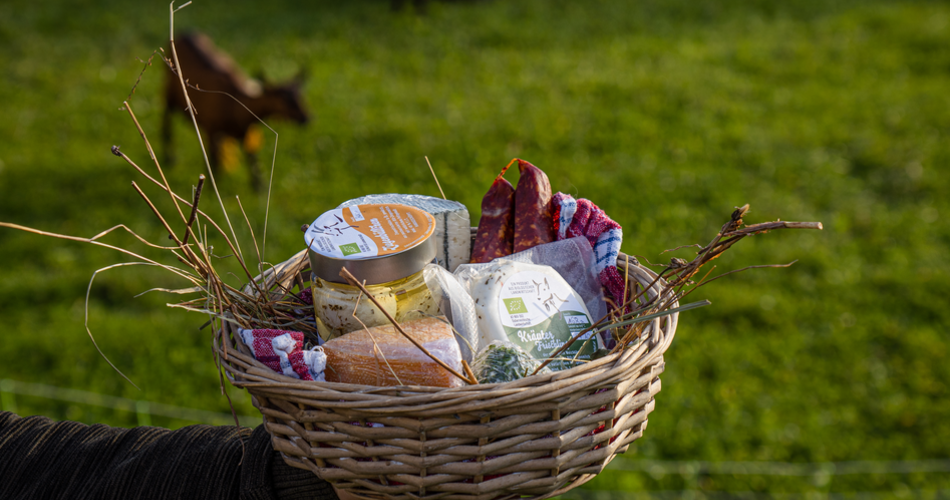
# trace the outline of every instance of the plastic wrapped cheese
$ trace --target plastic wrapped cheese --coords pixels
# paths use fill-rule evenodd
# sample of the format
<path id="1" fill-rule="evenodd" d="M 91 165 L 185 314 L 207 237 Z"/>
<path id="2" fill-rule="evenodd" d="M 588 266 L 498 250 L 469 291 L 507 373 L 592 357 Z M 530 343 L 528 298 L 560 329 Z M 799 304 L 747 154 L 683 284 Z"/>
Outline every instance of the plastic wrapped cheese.
<path id="1" fill-rule="evenodd" d="M 480 335 L 480 348 L 494 341 L 511 341 L 536 359 L 546 359 L 583 330 L 591 326 L 593 321 L 584 301 L 553 267 L 495 258 L 491 263 L 469 267 L 467 272 L 460 272 L 460 278 L 474 300 Z M 560 354 L 550 366 L 555 370 L 573 367 L 576 359 L 588 360 L 593 352 L 601 347 L 599 338 L 587 333 Z"/>
<path id="2" fill-rule="evenodd" d="M 452 387 L 462 386 L 463 382 L 439 365 L 403 336 L 391 324 L 355 331 L 328 341 L 322 346 L 327 358 L 326 381 L 377 386 L 417 385 L 425 386 Z M 461 354 L 451 326 L 440 316 L 399 323 L 407 333 L 435 356 L 457 371 L 462 374 Z"/>
<path id="3" fill-rule="evenodd" d="M 468 263 L 471 255 L 471 222 L 468 210 L 462 203 L 423 195 L 397 194 L 376 194 L 346 201 L 337 208 L 365 204 L 394 203 L 410 206 L 424 210 L 433 216 L 436 221 L 436 229 L 432 237 L 436 242 L 438 250 L 437 257 L 439 264 L 452 272 L 462 263 Z"/>

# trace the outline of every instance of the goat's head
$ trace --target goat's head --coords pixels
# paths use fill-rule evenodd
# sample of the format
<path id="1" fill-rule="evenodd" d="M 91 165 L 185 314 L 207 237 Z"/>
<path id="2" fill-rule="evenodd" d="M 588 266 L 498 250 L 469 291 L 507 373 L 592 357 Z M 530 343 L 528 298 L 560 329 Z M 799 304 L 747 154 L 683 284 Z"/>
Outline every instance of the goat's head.
<path id="1" fill-rule="evenodd" d="M 306 74 L 302 69 L 292 80 L 279 84 L 264 83 L 264 94 L 270 97 L 274 107 L 272 114 L 284 118 L 294 121 L 300 124 L 305 124 L 309 121 L 309 116 L 302 98 L 301 88 L 306 78 Z"/>

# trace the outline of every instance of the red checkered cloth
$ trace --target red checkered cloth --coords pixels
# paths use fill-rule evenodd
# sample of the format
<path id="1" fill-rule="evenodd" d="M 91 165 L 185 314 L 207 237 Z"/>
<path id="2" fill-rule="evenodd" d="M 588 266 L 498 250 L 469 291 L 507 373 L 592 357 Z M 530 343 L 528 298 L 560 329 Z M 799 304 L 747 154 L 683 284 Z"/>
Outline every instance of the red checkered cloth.
<path id="1" fill-rule="evenodd" d="M 576 200 L 569 195 L 558 192 L 551 198 L 555 209 L 554 222 L 558 240 L 581 236 L 587 237 L 595 254 L 594 270 L 602 284 L 618 306 L 624 296 L 626 283 L 616 266 L 617 258 L 622 240 L 622 229 L 620 225 L 608 217 L 606 213 L 589 200 L 585 199 Z"/>
<path id="2" fill-rule="evenodd" d="M 320 347 L 309 350 L 304 350 L 304 336 L 301 332 L 270 329 L 239 329 L 238 331 L 244 342 L 251 350 L 255 358 L 276 372 L 295 378 L 303 380 L 324 380 L 323 372 L 326 366 L 326 356 Z"/>

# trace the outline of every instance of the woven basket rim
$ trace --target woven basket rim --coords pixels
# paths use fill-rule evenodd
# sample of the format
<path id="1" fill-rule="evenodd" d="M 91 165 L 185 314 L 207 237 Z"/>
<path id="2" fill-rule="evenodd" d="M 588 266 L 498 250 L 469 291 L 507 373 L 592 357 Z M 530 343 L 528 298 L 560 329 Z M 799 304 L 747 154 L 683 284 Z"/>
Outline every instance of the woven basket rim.
<path id="1" fill-rule="evenodd" d="M 341 405 L 365 414 L 398 413 L 410 413 L 413 408 L 440 406 L 451 406 L 452 402 L 490 398 L 508 398 L 517 403 L 519 393 L 533 390 L 543 386 L 546 391 L 559 391 L 569 387 L 585 386 L 584 381 L 590 379 L 610 378 L 612 372 L 626 371 L 634 365 L 644 364 L 663 354 L 672 341 L 678 321 L 678 312 L 654 320 L 651 335 L 635 348 L 628 348 L 570 369 L 533 375 L 510 382 L 472 385 L 451 388 L 422 386 L 377 386 L 315 381 L 304 381 L 275 372 L 254 358 L 231 322 L 225 321 L 214 341 L 214 349 L 231 369 L 227 370 L 230 382 L 237 387 L 275 392 L 285 391 L 290 396 L 306 399 L 308 395 L 319 395 L 321 401 L 329 401 L 336 397 L 347 402 Z M 270 277 L 280 282 L 282 274 L 302 272 L 310 267 L 304 250 L 270 269 L 261 277 Z M 622 253 L 617 266 L 622 270 L 629 263 L 630 279 L 638 281 L 644 287 L 649 286 L 658 275 Z M 380 408 L 378 404 L 402 400 L 406 404 L 388 408 Z M 655 282 L 651 293 L 657 293 L 665 283 L 662 279 Z M 668 319 L 665 329 L 660 326 L 661 320 Z"/>

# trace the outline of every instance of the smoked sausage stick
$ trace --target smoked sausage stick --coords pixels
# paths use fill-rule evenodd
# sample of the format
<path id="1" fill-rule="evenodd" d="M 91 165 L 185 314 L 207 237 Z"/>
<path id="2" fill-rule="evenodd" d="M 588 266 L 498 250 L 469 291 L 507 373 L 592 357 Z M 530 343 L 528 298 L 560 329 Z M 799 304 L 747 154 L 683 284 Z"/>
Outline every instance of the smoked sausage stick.
<path id="1" fill-rule="evenodd" d="M 475 240 L 473 244 L 471 263 L 484 263 L 512 253 L 514 236 L 515 189 L 503 176 L 508 169 L 516 160 L 512 160 L 495 179 L 482 201 L 481 207 L 482 211 Z"/>
<path id="2" fill-rule="evenodd" d="M 554 230 L 553 207 L 551 203 L 552 191 L 548 178 L 545 173 L 535 166 L 524 160 L 518 159 L 520 176 L 515 195 L 514 241 L 513 252 L 519 252 L 544 243 L 555 241 L 556 235 Z"/>

